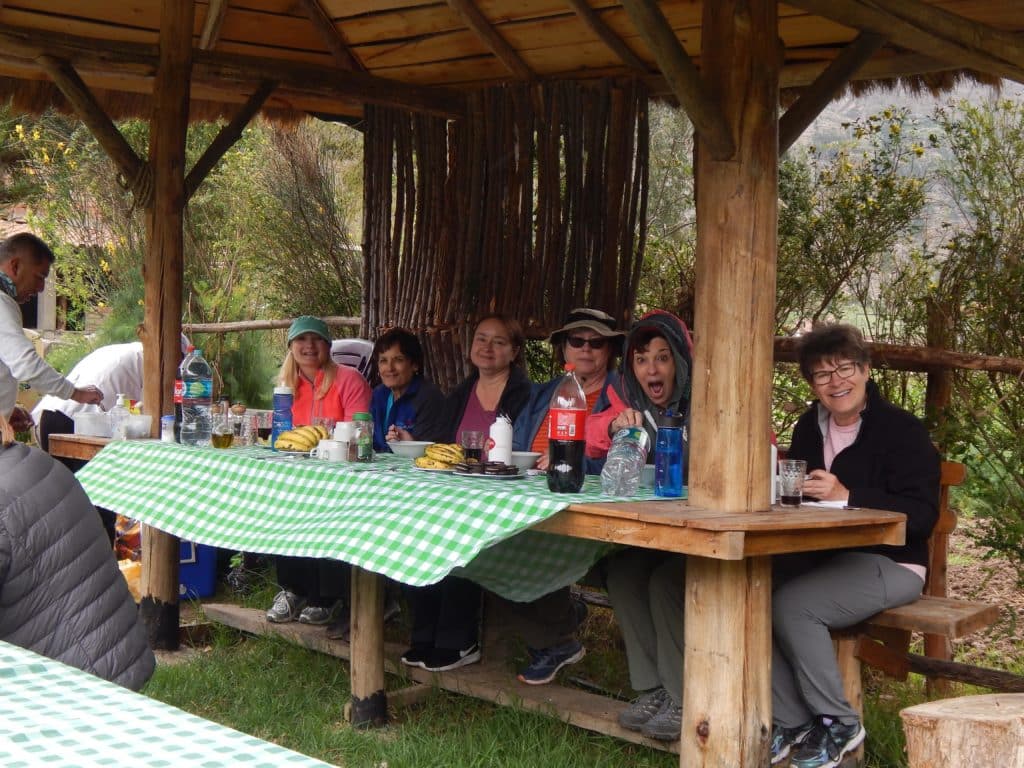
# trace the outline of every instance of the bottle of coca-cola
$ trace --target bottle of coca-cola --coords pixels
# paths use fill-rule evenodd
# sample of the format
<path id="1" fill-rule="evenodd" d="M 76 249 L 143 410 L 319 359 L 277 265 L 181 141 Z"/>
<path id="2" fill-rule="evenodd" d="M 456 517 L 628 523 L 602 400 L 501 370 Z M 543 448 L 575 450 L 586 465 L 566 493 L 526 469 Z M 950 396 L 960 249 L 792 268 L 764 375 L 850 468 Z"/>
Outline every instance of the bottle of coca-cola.
<path id="1" fill-rule="evenodd" d="M 183 373 L 184 360 L 195 350 L 194 346 L 188 345 L 185 355 L 177 370 L 174 385 L 173 395 L 174 417 L 174 440 L 177 444 L 181 442 L 180 436 L 182 421 L 182 407 L 184 390 Z"/>
<path id="2" fill-rule="evenodd" d="M 569 362 L 565 366 L 565 373 L 554 392 L 549 405 L 550 420 L 549 425 L 549 461 L 547 476 L 549 490 L 558 493 L 578 493 L 582 488 L 584 477 L 585 420 L 588 412 L 585 394 L 574 372 L 575 366 Z"/>

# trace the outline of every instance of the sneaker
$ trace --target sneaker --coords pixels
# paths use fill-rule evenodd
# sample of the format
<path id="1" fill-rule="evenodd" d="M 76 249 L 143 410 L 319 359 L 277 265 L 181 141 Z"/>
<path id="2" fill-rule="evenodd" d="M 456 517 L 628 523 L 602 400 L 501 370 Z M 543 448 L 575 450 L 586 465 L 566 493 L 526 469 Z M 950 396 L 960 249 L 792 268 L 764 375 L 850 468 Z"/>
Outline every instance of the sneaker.
<path id="1" fill-rule="evenodd" d="M 437 672 L 447 671 L 479 662 L 481 658 L 480 644 L 474 644 L 470 648 L 463 650 L 435 648 L 428 654 L 421 666 L 428 671 Z"/>
<path id="2" fill-rule="evenodd" d="M 337 601 L 329 606 L 307 606 L 299 612 L 298 622 L 304 624 L 318 626 L 325 625 L 331 622 L 339 615 L 344 612 L 344 606 L 341 601 Z"/>
<path id="3" fill-rule="evenodd" d="M 400 659 L 401 663 L 407 666 L 425 669 L 425 663 L 434 650 L 433 646 L 427 645 L 413 645 L 403 653 Z"/>
<path id="4" fill-rule="evenodd" d="M 336 618 L 328 624 L 326 634 L 329 639 L 339 639 L 346 643 L 350 642 L 351 620 L 351 611 L 346 610 L 340 612 Z M 400 615 L 401 611 L 401 605 L 395 600 L 391 600 L 385 606 L 383 619 L 384 623 L 388 623 Z"/>
<path id="5" fill-rule="evenodd" d="M 550 683 L 562 667 L 579 662 L 586 655 L 586 650 L 578 640 L 573 639 L 565 643 L 541 649 L 528 649 L 531 661 L 529 665 L 519 672 L 517 677 L 520 682 L 532 685 L 538 685 Z"/>
<path id="6" fill-rule="evenodd" d="M 867 733 L 859 721 L 850 725 L 845 725 L 838 720 L 819 716 L 801 744 L 790 756 L 790 765 L 794 768 L 834 768 L 840 765 L 845 755 L 855 750 L 864 740 Z"/>
<path id="7" fill-rule="evenodd" d="M 630 703 L 618 716 L 618 721 L 621 726 L 629 730 L 640 731 L 645 723 L 646 723 L 661 711 L 670 698 L 665 688 L 659 687 L 643 694 Z"/>
<path id="8" fill-rule="evenodd" d="M 771 735 L 771 765 L 777 765 L 788 757 L 792 748 L 801 745 L 814 725 L 814 721 L 810 721 L 802 725 L 792 728 L 787 728 L 777 725 L 773 725 Z"/>
<path id="9" fill-rule="evenodd" d="M 661 741 L 675 741 L 680 739 L 681 733 L 681 722 L 682 710 L 681 706 L 674 703 L 669 697 L 661 710 L 644 724 L 641 729 L 642 736 Z"/>
<path id="10" fill-rule="evenodd" d="M 299 597 L 294 593 L 282 589 L 275 597 L 272 606 L 266 613 L 266 619 L 273 623 L 287 623 L 295 620 L 306 605 L 305 599 Z"/>

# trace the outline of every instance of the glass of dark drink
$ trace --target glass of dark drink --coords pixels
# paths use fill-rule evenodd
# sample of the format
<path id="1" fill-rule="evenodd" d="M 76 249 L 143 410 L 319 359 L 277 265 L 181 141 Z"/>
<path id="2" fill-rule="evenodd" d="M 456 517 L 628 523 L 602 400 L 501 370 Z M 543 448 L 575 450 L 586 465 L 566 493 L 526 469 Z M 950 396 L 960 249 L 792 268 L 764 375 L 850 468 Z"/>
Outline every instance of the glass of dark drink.
<path id="1" fill-rule="evenodd" d="M 268 445 L 272 430 L 272 413 L 268 411 L 258 411 L 252 414 L 250 428 L 254 433 L 260 445 Z"/>
<path id="2" fill-rule="evenodd" d="M 779 461 L 780 479 L 780 504 L 784 506 L 799 506 L 802 500 L 802 489 L 807 469 L 807 463 L 803 460 L 784 459 Z"/>
<path id="3" fill-rule="evenodd" d="M 460 445 L 462 446 L 466 460 L 473 459 L 479 461 L 483 461 L 484 434 L 482 431 L 474 430 L 462 430 L 460 437 Z"/>

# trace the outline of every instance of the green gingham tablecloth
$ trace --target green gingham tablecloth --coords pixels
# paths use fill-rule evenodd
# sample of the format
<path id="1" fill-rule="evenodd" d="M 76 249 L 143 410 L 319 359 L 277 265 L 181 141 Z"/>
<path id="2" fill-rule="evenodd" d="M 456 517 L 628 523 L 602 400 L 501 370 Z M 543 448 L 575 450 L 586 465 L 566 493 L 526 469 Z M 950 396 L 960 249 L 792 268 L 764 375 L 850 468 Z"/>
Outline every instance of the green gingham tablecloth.
<path id="1" fill-rule="evenodd" d="M 236 765 L 250 768 L 330 766 L 314 759 L 201 718 L 17 646 L 0 642 L 0 766 L 11 768 L 126 766 L 152 768 L 228 768 Z"/>
<path id="2" fill-rule="evenodd" d="M 588 477 L 582 494 L 549 493 L 543 475 L 512 480 L 469 478 L 415 470 L 410 460 L 381 454 L 373 464 L 341 464 L 280 455 L 263 448 L 220 450 L 149 441 L 111 442 L 76 475 L 94 503 L 190 541 L 243 551 L 338 559 L 411 585 L 433 584 L 454 571 L 513 601 L 528 601 L 580 579 L 594 562 L 611 548 L 609 544 L 524 530 L 573 503 L 613 500 L 601 493 L 598 477 Z"/>

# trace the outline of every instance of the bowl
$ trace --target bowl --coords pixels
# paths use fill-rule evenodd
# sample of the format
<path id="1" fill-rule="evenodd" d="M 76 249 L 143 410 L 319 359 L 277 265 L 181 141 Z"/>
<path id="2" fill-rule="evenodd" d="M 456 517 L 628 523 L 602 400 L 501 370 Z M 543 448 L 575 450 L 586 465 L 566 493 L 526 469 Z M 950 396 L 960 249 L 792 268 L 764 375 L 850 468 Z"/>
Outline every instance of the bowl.
<path id="1" fill-rule="evenodd" d="M 124 423 L 125 437 L 128 439 L 138 439 L 151 437 L 152 416 L 147 414 L 141 415 L 137 415 L 129 414 Z"/>
<path id="2" fill-rule="evenodd" d="M 511 451 L 511 463 L 523 471 L 534 468 L 538 459 L 543 455 L 539 452 L 527 451 Z"/>
<path id="3" fill-rule="evenodd" d="M 111 437 L 112 433 L 108 414 L 104 412 L 94 411 L 77 413 L 73 417 L 75 434 L 100 437 Z"/>
<path id="4" fill-rule="evenodd" d="M 393 441 L 388 443 L 391 450 L 394 454 L 410 459 L 414 459 L 424 455 L 425 448 L 433 443 L 430 441 Z"/>

